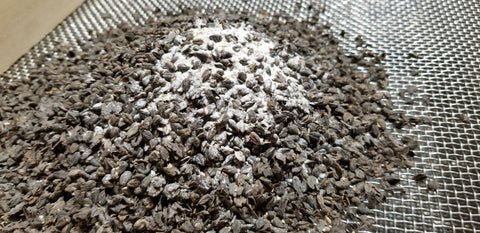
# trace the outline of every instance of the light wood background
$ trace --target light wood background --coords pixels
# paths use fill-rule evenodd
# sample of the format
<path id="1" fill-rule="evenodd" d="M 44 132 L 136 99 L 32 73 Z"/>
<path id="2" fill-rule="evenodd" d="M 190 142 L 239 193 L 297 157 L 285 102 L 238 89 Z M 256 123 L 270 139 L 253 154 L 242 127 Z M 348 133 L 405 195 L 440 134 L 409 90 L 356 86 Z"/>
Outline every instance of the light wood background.
<path id="1" fill-rule="evenodd" d="M 43 38 L 51 31 L 65 18 L 75 10 L 85 0 L 0 0 L 0 74 L 8 69 L 13 63 L 30 49 L 34 45 Z"/>

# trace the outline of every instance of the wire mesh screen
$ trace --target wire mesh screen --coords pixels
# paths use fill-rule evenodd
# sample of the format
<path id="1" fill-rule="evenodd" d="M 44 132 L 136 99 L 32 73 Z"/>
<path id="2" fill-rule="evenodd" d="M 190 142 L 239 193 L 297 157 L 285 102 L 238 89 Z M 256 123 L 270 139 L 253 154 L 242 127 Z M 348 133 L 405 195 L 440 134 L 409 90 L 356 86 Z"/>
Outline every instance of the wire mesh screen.
<path id="1" fill-rule="evenodd" d="M 275 13 L 287 14 L 303 20 L 313 16 L 312 8 L 325 9 L 318 17 L 325 23 L 331 23 L 333 32 L 340 38 L 347 53 L 355 50 L 355 37 L 359 35 L 369 44 L 369 48 L 386 54 L 385 67 L 390 76 L 390 84 L 388 88 L 397 108 L 412 116 L 430 117 L 432 123 L 398 131 L 396 135 L 410 135 L 418 139 L 420 143 L 412 168 L 398 172 L 405 190 L 394 191 L 383 205 L 374 210 L 378 232 L 480 232 L 480 165 L 480 42 L 480 2 L 471 0 L 371 1 L 328 0 L 317 2 L 299 0 L 295 1 L 284 0 L 208 1 L 185 0 L 177 1 L 164 0 L 160 1 L 128 1 L 88 0 L 9 69 L 4 75 L 22 78 L 27 76 L 34 59 L 41 53 L 47 53 L 59 43 L 68 43 L 76 45 L 78 41 L 87 38 L 93 33 L 99 33 L 122 22 L 141 24 L 157 10 L 163 12 L 180 10 L 186 7 L 198 7 L 206 9 L 221 8 L 229 10 L 263 10 L 270 14 Z M 411 177 L 422 172 L 438 182 L 438 190 L 430 191 L 425 184 L 416 184 Z M 415 90 L 412 97 L 407 101 L 400 97 L 400 92 L 407 88 Z M 340 31 L 346 31 L 345 37 L 340 37 Z M 411 53 L 418 54 L 418 58 L 412 58 Z"/>

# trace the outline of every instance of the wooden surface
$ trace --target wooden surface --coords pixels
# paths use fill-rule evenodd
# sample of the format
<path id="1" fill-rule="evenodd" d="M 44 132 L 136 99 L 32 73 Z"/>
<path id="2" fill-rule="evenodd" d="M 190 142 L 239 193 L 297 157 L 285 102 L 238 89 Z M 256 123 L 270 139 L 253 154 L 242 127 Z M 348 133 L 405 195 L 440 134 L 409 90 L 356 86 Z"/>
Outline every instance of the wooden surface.
<path id="1" fill-rule="evenodd" d="M 51 31 L 65 18 L 75 10 L 84 0 L 0 0 L 0 74 L 8 69 L 13 63 L 30 49 L 34 45 L 43 38 Z"/>

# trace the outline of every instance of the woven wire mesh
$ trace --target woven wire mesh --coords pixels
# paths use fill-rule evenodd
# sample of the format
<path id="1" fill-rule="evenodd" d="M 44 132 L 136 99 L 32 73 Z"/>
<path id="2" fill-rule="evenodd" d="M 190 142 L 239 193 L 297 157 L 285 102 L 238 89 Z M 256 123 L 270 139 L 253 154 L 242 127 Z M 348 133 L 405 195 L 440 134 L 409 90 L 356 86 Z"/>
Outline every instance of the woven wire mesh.
<path id="1" fill-rule="evenodd" d="M 404 178 L 400 184 L 407 192 L 395 191 L 389 195 L 386 202 L 373 212 L 378 232 L 480 232 L 480 60 L 480 2 L 468 0 L 374 1 L 325 0 L 317 2 L 299 0 L 295 1 L 281 0 L 219 1 L 211 0 L 152 1 L 148 0 L 130 1 L 88 0 L 11 67 L 4 75 L 21 78 L 27 77 L 34 60 L 40 53 L 49 53 L 58 43 L 68 43 L 75 46 L 93 33 L 99 33 L 122 22 L 141 24 L 157 10 L 163 13 L 178 11 L 186 7 L 198 7 L 204 9 L 220 8 L 230 10 L 264 11 L 270 14 L 277 13 L 286 14 L 302 20 L 308 19 L 315 11 L 311 9 L 326 9 L 319 16 L 322 22 L 332 24 L 332 30 L 341 40 L 341 45 L 347 53 L 355 50 L 355 37 L 359 35 L 369 44 L 369 48 L 386 54 L 385 67 L 390 76 L 390 84 L 388 88 L 397 109 L 405 112 L 411 116 L 430 117 L 433 123 L 396 131 L 397 136 L 410 135 L 418 139 L 420 146 L 410 169 L 399 171 L 400 177 Z M 428 191 L 426 184 L 416 184 L 411 176 L 423 172 L 439 183 L 437 191 Z M 416 86 L 412 104 L 399 97 L 400 90 Z M 419 58 L 408 57 L 411 52 L 418 54 Z M 431 99 L 429 104 L 422 102 L 425 97 Z M 412 75 L 412 70 L 419 70 L 419 75 Z M 347 34 L 343 37 L 339 36 L 342 30 Z"/>

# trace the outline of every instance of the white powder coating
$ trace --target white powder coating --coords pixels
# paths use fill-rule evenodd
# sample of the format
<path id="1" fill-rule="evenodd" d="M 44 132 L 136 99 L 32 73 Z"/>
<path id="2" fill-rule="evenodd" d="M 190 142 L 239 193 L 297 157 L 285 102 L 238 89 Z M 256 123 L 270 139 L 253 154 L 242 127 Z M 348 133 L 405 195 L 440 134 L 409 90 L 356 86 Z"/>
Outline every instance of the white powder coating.
<path id="1" fill-rule="evenodd" d="M 156 103 L 160 101 L 177 101 L 180 105 L 187 106 L 187 99 L 205 97 L 205 92 L 216 90 L 217 100 L 215 104 L 204 101 L 204 108 L 190 113 L 192 118 L 200 111 L 206 114 L 211 114 L 210 118 L 214 120 L 229 119 L 234 115 L 241 120 L 237 123 L 239 128 L 246 129 L 255 126 L 249 123 L 248 110 L 256 113 L 257 122 L 265 126 L 274 125 L 272 113 L 266 108 L 269 101 L 279 100 L 287 106 L 296 106 L 309 114 L 311 107 L 306 97 L 306 91 L 296 78 L 290 76 L 294 71 L 287 67 L 288 62 L 300 65 L 303 61 L 302 57 L 290 55 L 286 63 L 283 58 L 270 56 L 276 44 L 263 35 L 256 32 L 249 26 L 243 24 L 227 28 L 219 22 L 206 25 L 205 21 L 197 20 L 195 24 L 196 28 L 192 28 L 185 33 L 174 35 L 178 43 L 169 49 L 156 64 L 155 67 L 159 72 L 166 71 L 167 63 L 172 63 L 178 68 L 181 64 L 191 68 L 195 62 L 201 62 L 196 56 L 186 55 L 182 53 L 188 46 L 195 52 L 207 53 L 211 57 L 197 69 L 190 69 L 185 72 L 178 71 L 173 72 L 173 79 L 169 82 L 165 82 L 163 87 L 155 88 L 155 98 L 153 102 L 147 103 L 145 110 L 153 113 L 158 111 Z M 211 85 L 209 80 L 202 80 L 202 74 L 207 70 L 211 70 L 211 75 L 223 70 L 223 80 L 229 80 L 234 84 L 230 89 Z M 233 56 L 229 59 L 232 65 L 225 69 L 216 67 L 211 56 L 219 55 L 229 53 Z M 248 101 L 254 104 L 248 108 L 242 110 L 235 106 L 241 105 Z M 246 82 L 240 82 L 237 77 L 241 71 L 246 74 Z M 221 42 L 214 42 L 209 38 L 214 35 L 222 36 Z M 183 90 L 183 83 L 187 78 L 190 84 L 187 90 Z M 247 87 L 247 83 L 260 86 L 255 91 Z M 194 45 L 190 42 L 202 39 L 202 44 Z M 170 35 L 164 40 L 171 40 Z M 213 46 L 210 51 L 207 45 Z M 188 40 L 185 34 L 190 34 Z M 160 43 L 174 43 L 163 41 Z M 216 123 L 210 122 L 212 127 Z M 208 121 L 205 127 L 209 126 Z"/>

